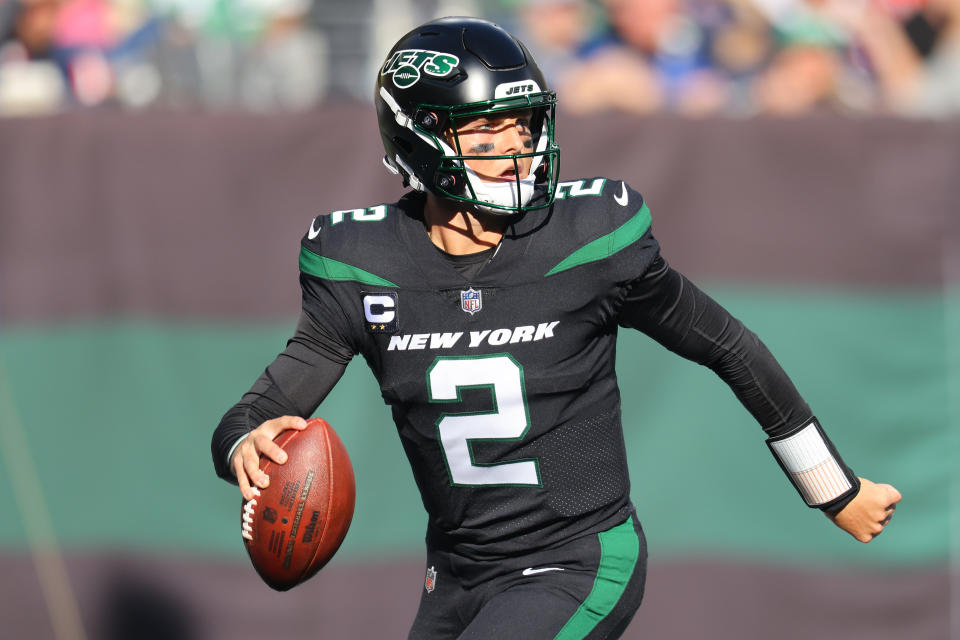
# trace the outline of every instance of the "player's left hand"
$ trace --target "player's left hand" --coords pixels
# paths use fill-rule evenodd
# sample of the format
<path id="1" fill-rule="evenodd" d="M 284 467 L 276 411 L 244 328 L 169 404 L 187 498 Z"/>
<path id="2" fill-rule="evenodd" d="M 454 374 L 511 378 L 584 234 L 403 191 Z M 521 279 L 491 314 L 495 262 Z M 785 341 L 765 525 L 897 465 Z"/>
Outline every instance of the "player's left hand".
<path id="1" fill-rule="evenodd" d="M 864 543 L 868 543 L 881 533 L 890 522 L 893 516 L 897 504 L 902 498 L 900 492 L 890 484 L 877 484 L 860 477 L 861 487 L 856 497 L 835 515 L 826 514 L 837 526 L 851 534 L 857 540 Z"/>

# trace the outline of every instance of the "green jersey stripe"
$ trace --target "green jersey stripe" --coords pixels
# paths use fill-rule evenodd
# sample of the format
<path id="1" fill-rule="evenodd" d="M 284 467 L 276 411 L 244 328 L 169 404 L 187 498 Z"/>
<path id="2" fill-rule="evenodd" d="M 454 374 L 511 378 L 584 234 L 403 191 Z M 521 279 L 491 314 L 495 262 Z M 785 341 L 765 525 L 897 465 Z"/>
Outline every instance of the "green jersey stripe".
<path id="1" fill-rule="evenodd" d="M 623 593 L 630 579 L 639 556 L 639 540 L 633 525 L 633 518 L 628 518 L 625 522 L 598 535 L 601 546 L 601 559 L 593 587 L 585 600 L 556 636 L 553 640 L 582 640 L 613 610 Z"/>
<path id="2" fill-rule="evenodd" d="M 544 275 L 549 276 L 583 264 L 607 258 L 615 254 L 643 236 L 649 228 L 651 223 L 651 214 L 645 201 L 640 210 L 628 221 L 613 231 L 590 242 L 572 253 Z"/>
<path id="3" fill-rule="evenodd" d="M 374 286 L 397 287 L 398 285 L 376 275 L 354 266 L 326 257 L 314 253 L 305 247 L 302 247 L 299 258 L 299 266 L 301 271 L 309 275 L 324 279 L 338 281 L 353 281 Z"/>

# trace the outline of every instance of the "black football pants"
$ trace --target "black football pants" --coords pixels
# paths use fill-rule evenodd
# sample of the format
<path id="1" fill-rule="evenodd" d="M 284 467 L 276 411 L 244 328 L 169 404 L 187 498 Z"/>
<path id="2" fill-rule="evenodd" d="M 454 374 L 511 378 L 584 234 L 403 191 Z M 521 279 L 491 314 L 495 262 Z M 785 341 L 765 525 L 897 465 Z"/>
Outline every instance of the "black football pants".
<path id="1" fill-rule="evenodd" d="M 646 541 L 639 523 L 634 515 L 623 523 L 599 534 L 583 537 L 557 547 L 493 563 L 472 562 L 444 551 L 428 550 L 427 577 L 418 612 L 408 640 L 549 640 L 612 639 L 620 637 L 638 608 L 643 596 L 646 571 Z"/>

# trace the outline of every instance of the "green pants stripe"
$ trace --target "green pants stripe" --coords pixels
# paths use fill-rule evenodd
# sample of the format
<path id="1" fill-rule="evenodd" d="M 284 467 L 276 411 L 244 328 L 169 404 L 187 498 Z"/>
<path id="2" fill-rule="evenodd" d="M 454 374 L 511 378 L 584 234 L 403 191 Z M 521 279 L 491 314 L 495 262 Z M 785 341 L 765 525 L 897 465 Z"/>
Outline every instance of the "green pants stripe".
<path id="1" fill-rule="evenodd" d="M 589 595 L 556 636 L 554 640 L 579 640 L 586 637 L 615 607 L 627 586 L 639 557 L 640 543 L 631 518 L 619 525 L 599 534 L 601 549 L 601 560 L 595 581 Z"/>

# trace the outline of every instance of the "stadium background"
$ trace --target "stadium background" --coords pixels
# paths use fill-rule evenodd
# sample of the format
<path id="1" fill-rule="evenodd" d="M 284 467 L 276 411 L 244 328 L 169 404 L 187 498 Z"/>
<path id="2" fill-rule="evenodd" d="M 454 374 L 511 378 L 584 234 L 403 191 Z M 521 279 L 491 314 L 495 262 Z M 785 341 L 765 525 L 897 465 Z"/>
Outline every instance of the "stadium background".
<path id="1" fill-rule="evenodd" d="M 219 417 L 283 345 L 298 309 L 297 256 L 299 239 L 316 213 L 389 200 L 399 189 L 380 167 L 372 109 L 331 107 L 301 116 L 249 116 L 68 114 L 41 120 L 0 120 L 0 288 L 2 295 L 0 430 L 4 474 L 0 494 L 0 612 L 6 637 L 78 637 L 55 633 L 50 618 L 69 628 L 73 602 L 89 638 L 401 637 L 413 614 L 421 583 L 424 515 L 386 410 L 363 362 L 354 362 L 322 412 L 340 431 L 356 465 L 359 498 L 356 519 L 342 551 L 320 576 L 284 596 L 269 592 L 248 565 L 239 536 L 239 495 L 213 476 L 207 441 Z M 560 121 L 564 178 L 606 174 L 642 187 L 654 213 L 654 228 L 670 261 L 710 290 L 770 344 L 859 474 L 896 484 L 906 496 L 891 529 L 869 546 L 859 545 L 803 505 L 766 450 L 761 431 L 712 373 L 669 354 L 641 335 L 622 335 L 619 366 L 635 499 L 650 540 L 651 564 L 648 597 L 630 638 L 947 638 L 950 617 L 949 559 L 956 556 L 957 367 L 960 338 L 956 201 L 960 135 L 956 127 L 885 120 L 711 121 L 611 118 Z"/>
<path id="2" fill-rule="evenodd" d="M 285 343 L 298 310 L 297 257 L 299 240 L 315 214 L 395 200 L 400 185 L 382 169 L 372 106 L 336 99 L 300 112 L 69 110 L 39 117 L 0 120 L 0 637 L 74 639 L 404 638 L 423 584 L 423 512 L 386 409 L 363 362 L 354 363 L 320 412 L 338 429 L 354 460 L 358 486 L 357 516 L 341 552 L 318 577 L 286 594 L 271 593 L 250 568 L 239 536 L 239 492 L 213 476 L 208 439 L 219 418 Z M 960 639 L 960 258 L 960 126 L 957 121 L 821 114 L 789 119 L 564 114 L 560 100 L 561 178 L 604 176 L 626 180 L 646 195 L 666 259 L 713 294 L 768 342 L 858 474 L 896 485 L 905 496 L 891 528 L 869 546 L 856 543 L 802 503 L 763 445 L 763 433 L 712 373 L 675 357 L 641 335 L 622 334 L 618 364 L 635 500 L 652 552 L 646 600 L 626 637 L 679 639 L 807 638 Z"/>

